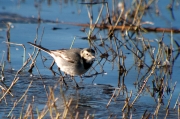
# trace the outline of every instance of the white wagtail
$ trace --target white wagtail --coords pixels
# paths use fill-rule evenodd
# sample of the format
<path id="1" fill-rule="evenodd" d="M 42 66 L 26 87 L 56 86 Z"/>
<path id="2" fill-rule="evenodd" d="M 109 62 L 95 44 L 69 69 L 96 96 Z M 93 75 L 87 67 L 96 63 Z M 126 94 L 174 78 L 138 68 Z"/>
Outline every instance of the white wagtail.
<path id="1" fill-rule="evenodd" d="M 45 48 L 39 45 L 34 44 L 30 42 L 27 42 L 31 45 L 39 49 L 44 51 L 53 57 L 57 65 L 60 69 L 62 71 L 66 74 L 69 74 L 71 76 L 79 75 L 80 76 L 88 71 L 89 69 L 92 65 L 95 59 L 95 51 L 93 49 L 89 48 L 80 49 L 76 48 L 72 49 L 68 49 L 50 50 Z"/>

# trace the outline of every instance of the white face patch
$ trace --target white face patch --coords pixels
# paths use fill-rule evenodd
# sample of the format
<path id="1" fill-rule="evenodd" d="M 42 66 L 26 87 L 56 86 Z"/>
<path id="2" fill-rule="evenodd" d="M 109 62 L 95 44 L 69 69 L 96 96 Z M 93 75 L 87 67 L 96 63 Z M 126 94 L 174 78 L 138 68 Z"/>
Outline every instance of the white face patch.
<path id="1" fill-rule="evenodd" d="M 90 52 L 86 50 L 85 49 L 82 53 L 82 57 L 88 61 L 86 62 L 90 62 L 94 61 L 95 57 L 95 53 L 94 52 Z"/>

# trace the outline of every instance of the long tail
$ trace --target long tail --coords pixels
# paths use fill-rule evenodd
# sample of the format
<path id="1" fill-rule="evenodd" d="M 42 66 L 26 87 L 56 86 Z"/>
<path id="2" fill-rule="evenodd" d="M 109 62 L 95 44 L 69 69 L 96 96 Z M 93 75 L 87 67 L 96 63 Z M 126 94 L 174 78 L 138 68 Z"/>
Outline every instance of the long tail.
<path id="1" fill-rule="evenodd" d="M 43 47 L 39 45 L 33 44 L 35 43 L 27 42 L 28 43 L 33 46 L 41 50 L 42 50 L 47 53 L 50 54 L 50 50 Z"/>

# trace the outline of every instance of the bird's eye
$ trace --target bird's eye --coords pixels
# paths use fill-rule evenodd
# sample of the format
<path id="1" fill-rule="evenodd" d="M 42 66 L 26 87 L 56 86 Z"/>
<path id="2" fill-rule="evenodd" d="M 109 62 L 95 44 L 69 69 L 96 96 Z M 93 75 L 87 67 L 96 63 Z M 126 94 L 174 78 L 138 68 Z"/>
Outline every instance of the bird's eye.
<path id="1" fill-rule="evenodd" d="M 85 54 L 88 55 L 88 54 L 89 53 Z"/>

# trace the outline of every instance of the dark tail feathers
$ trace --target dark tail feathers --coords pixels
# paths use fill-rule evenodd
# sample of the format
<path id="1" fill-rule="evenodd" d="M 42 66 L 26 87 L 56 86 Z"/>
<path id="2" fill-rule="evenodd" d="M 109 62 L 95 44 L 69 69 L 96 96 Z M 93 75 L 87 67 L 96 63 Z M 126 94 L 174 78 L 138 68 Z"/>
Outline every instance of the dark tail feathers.
<path id="1" fill-rule="evenodd" d="M 50 50 L 43 47 L 39 45 L 33 44 L 35 43 L 27 42 L 28 43 L 33 46 L 39 49 L 44 51 L 45 52 L 50 53 Z"/>

